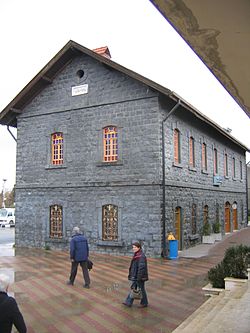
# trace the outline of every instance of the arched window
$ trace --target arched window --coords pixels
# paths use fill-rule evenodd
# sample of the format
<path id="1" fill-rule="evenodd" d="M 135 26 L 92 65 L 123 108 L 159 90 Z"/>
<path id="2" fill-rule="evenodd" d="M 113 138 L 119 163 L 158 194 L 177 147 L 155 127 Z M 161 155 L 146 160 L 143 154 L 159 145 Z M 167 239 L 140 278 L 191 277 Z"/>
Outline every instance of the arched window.
<path id="1" fill-rule="evenodd" d="M 208 223 L 209 223 L 208 209 L 208 205 L 205 205 L 203 209 L 203 225 L 207 224 Z"/>
<path id="2" fill-rule="evenodd" d="M 62 165 L 63 163 L 63 133 L 59 132 L 57 133 L 53 133 L 51 136 L 51 156 L 52 164 L 55 165 Z"/>
<path id="3" fill-rule="evenodd" d="M 102 238 L 103 240 L 112 241 L 117 241 L 118 239 L 118 208 L 116 205 L 108 204 L 103 206 L 102 207 Z"/>
<path id="4" fill-rule="evenodd" d="M 195 165 L 195 154 L 194 139 L 193 137 L 190 137 L 189 142 L 189 163 L 190 167 L 193 167 L 194 169 Z"/>
<path id="5" fill-rule="evenodd" d="M 207 148 L 206 143 L 203 143 L 202 146 L 202 169 L 203 171 L 207 171 Z"/>
<path id="6" fill-rule="evenodd" d="M 220 220 L 219 207 L 219 203 L 216 203 L 216 221 L 214 222 L 219 222 L 220 224 Z"/>
<path id="7" fill-rule="evenodd" d="M 191 218 L 192 218 L 191 222 L 192 230 L 192 234 L 196 234 L 197 232 L 197 207 L 195 203 L 193 203 L 192 206 L 192 214 Z"/>
<path id="8" fill-rule="evenodd" d="M 62 238 L 63 234 L 63 215 L 62 206 L 58 205 L 54 205 L 50 206 L 50 233 L 49 237 L 52 238 Z"/>
<path id="9" fill-rule="evenodd" d="M 113 126 L 108 126 L 103 129 L 103 156 L 104 162 L 113 162 L 118 160 L 118 135 L 117 128 Z"/>
<path id="10" fill-rule="evenodd" d="M 181 162 L 180 145 L 180 131 L 178 129 L 174 129 L 174 163 L 176 164 L 180 164 Z"/>

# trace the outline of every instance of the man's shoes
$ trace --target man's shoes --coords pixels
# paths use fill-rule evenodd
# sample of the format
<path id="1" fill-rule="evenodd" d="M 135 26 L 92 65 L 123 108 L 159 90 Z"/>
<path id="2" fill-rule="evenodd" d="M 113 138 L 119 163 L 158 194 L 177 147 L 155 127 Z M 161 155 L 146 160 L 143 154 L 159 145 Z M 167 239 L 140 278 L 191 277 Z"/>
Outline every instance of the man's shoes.
<path id="1" fill-rule="evenodd" d="M 140 304 L 139 303 L 138 308 L 145 308 L 149 305 L 144 304 Z"/>
<path id="2" fill-rule="evenodd" d="M 86 284 L 85 283 L 84 288 L 89 289 L 90 287 L 90 286 Z"/>
<path id="3" fill-rule="evenodd" d="M 68 285 L 72 285 L 73 287 L 73 283 L 69 280 L 65 283 Z"/>
<path id="4" fill-rule="evenodd" d="M 123 302 L 122 304 L 128 307 L 131 307 L 131 305 L 126 303 L 127 302 Z"/>

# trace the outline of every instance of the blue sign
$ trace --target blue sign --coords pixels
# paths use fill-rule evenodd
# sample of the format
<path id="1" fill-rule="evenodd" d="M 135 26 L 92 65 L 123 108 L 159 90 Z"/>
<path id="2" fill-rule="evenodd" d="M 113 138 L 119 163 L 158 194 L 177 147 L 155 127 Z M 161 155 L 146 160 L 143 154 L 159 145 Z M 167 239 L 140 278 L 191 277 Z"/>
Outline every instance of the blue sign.
<path id="1" fill-rule="evenodd" d="M 216 175 L 216 176 L 213 177 L 213 185 L 218 186 L 221 184 L 222 184 L 223 177 L 221 176 Z"/>

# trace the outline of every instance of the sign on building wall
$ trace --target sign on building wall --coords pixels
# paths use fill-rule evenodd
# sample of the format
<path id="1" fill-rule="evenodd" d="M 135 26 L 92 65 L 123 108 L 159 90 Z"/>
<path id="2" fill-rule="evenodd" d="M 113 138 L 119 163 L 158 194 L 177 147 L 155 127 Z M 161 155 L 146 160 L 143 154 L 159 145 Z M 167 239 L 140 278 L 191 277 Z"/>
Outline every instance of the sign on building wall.
<path id="1" fill-rule="evenodd" d="M 72 87 L 72 96 L 76 96 L 86 94 L 88 93 L 88 84 L 83 84 L 85 85 L 81 85 Z"/>
<path id="2" fill-rule="evenodd" d="M 223 178 L 224 177 L 220 176 L 217 175 L 213 177 L 213 184 L 214 186 L 218 186 L 221 185 Z"/>

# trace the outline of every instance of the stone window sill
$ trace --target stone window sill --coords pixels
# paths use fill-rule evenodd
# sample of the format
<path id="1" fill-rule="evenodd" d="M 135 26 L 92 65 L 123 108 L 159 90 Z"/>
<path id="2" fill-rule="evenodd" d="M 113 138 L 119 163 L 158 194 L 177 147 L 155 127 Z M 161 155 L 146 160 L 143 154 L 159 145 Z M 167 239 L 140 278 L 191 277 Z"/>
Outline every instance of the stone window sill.
<path id="1" fill-rule="evenodd" d="M 95 165 L 98 167 L 104 167 L 117 166 L 121 166 L 124 164 L 120 161 L 116 162 L 100 162 Z"/>
<path id="2" fill-rule="evenodd" d="M 122 241 L 109 241 L 99 240 L 97 243 L 98 246 L 113 247 L 122 247 L 124 246 L 124 242 Z"/>
<path id="3" fill-rule="evenodd" d="M 64 165 L 48 165 L 44 168 L 47 170 L 54 169 L 63 169 L 67 168 L 67 165 L 63 164 Z"/>

